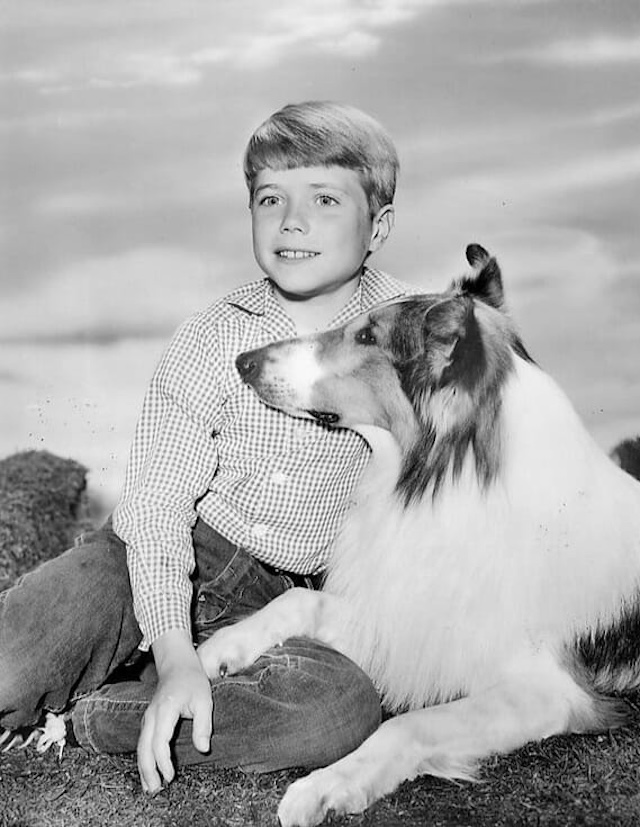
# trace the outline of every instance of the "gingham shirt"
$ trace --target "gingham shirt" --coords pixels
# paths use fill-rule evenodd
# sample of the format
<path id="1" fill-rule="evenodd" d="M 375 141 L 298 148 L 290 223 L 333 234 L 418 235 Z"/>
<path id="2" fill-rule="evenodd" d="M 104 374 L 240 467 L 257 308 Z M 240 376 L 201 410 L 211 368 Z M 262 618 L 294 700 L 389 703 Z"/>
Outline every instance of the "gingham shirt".
<path id="1" fill-rule="evenodd" d="M 152 379 L 134 437 L 122 496 L 114 514 L 114 530 L 126 544 L 136 615 L 144 636 L 143 649 L 169 629 L 189 629 L 194 557 L 191 530 L 198 516 L 234 543 L 275 568 L 303 574 L 322 571 L 353 488 L 367 460 L 368 448 L 360 436 L 346 429 L 331 430 L 312 421 L 297 419 L 268 407 L 239 379 L 234 360 L 239 353 L 296 334 L 295 326 L 276 299 L 266 278 L 247 284 L 186 321 L 175 334 Z M 330 325 L 338 326 L 380 302 L 416 290 L 382 273 L 366 267 L 356 292 Z"/>

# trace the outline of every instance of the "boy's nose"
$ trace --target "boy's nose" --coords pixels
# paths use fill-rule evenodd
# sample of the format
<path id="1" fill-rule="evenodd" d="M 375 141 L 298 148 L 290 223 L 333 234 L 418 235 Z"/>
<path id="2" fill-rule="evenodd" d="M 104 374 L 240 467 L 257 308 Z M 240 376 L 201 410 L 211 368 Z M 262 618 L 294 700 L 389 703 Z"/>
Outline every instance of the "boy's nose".
<path id="1" fill-rule="evenodd" d="M 282 218 L 281 229 L 282 232 L 290 232 L 294 231 L 305 232 L 308 230 L 308 221 L 300 209 L 289 209 Z"/>

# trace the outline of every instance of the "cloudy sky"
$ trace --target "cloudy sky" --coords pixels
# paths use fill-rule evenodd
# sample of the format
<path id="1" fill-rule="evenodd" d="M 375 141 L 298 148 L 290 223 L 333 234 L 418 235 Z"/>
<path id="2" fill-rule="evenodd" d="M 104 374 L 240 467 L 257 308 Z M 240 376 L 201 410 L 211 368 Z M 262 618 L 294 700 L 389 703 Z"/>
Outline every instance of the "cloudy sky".
<path id="1" fill-rule="evenodd" d="M 191 0 L 24 0 L 3 6 L 0 70 L 0 151 L 2 182 L 0 253 L 0 456 L 38 446 L 86 463 L 93 492 L 109 506 L 117 495 L 135 422 L 148 378 L 175 326 L 190 313 L 258 273 L 251 254 L 247 198 L 241 174 L 241 155 L 252 129 L 284 103 L 314 98 L 337 99 L 362 107 L 383 122 L 396 140 L 402 164 L 395 233 L 376 264 L 427 289 L 439 289 L 464 270 L 464 246 L 477 240 L 501 259 L 510 308 L 532 353 L 563 385 L 598 442 L 607 450 L 622 438 L 640 433 L 640 267 L 637 253 L 640 207 L 640 11 L 637 0 L 218 0 L 214 3 Z"/>

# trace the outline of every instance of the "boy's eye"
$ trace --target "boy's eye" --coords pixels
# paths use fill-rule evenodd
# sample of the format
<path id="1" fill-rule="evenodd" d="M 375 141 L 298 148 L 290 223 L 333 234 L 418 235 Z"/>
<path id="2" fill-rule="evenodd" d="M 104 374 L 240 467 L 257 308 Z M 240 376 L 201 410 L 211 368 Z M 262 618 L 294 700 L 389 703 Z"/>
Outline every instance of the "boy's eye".
<path id="1" fill-rule="evenodd" d="M 371 327 L 367 327 L 358 331 L 355 335 L 355 340 L 358 344 L 365 345 L 376 345 L 377 343 L 375 336 Z"/>
<path id="2" fill-rule="evenodd" d="M 273 195 L 264 195 L 259 201 L 260 206 L 275 206 L 281 202 L 279 196 L 271 194 Z"/>
<path id="3" fill-rule="evenodd" d="M 325 194 L 321 194 L 317 196 L 317 203 L 322 206 L 330 206 L 338 204 L 337 199 L 332 196 Z"/>

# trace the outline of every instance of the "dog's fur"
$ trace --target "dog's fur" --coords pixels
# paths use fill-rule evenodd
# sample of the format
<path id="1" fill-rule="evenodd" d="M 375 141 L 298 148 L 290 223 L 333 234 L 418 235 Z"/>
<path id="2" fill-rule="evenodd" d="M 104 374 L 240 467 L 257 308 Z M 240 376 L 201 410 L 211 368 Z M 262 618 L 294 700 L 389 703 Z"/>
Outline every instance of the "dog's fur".
<path id="1" fill-rule="evenodd" d="M 405 780 L 426 773 L 451 778 L 470 778 L 481 759 L 557 733 L 599 730 L 619 725 L 626 717 L 625 703 L 611 696 L 640 686 L 640 484 L 610 461 L 589 437 L 563 392 L 530 358 L 504 309 L 500 268 L 481 246 L 471 245 L 466 254 L 475 271 L 442 294 L 419 295 L 384 304 L 336 330 L 268 346 L 238 357 L 238 370 L 267 403 L 290 413 L 357 430 L 367 439 L 374 452 L 336 547 L 323 593 L 293 588 L 251 618 L 225 630 L 205 644 L 201 657 L 209 674 L 239 670 L 281 639 L 301 634 L 320 639 L 345 652 L 373 678 L 387 706 L 396 713 L 352 754 L 292 785 L 278 809 L 282 825 L 317 825 L 329 810 L 358 812 Z"/>

